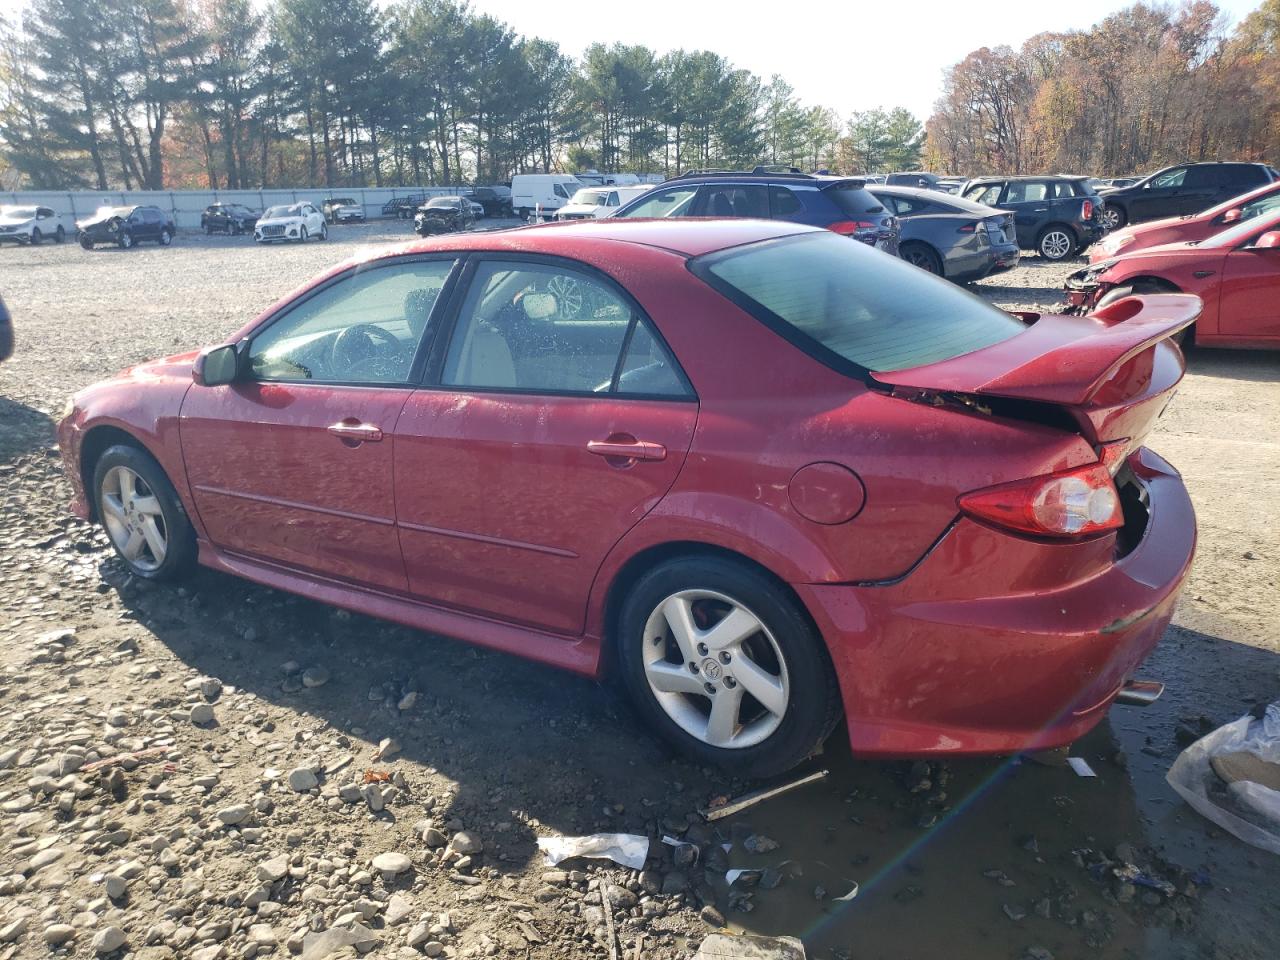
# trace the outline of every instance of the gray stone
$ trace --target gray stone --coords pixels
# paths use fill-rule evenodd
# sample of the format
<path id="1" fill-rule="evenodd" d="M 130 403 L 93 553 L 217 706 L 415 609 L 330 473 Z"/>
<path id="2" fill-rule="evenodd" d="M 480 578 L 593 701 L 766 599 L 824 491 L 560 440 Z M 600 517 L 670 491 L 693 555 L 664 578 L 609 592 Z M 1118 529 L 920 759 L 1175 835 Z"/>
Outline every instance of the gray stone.
<path id="1" fill-rule="evenodd" d="M 29 918 L 24 916 L 17 919 L 0 928 L 0 943 L 11 943 L 19 939 L 27 931 L 29 924 Z"/>
<path id="2" fill-rule="evenodd" d="M 448 840 L 445 834 L 440 830 L 433 826 L 428 826 L 422 833 L 422 838 L 428 847 L 435 848 L 441 847 L 446 845 Z"/>
<path id="3" fill-rule="evenodd" d="M 295 792 L 306 792 L 319 786 L 315 772 L 308 767 L 297 767 L 288 773 L 288 783 Z"/>
<path id="4" fill-rule="evenodd" d="M 93 938 L 92 945 L 95 952 L 99 954 L 106 954 L 116 951 L 124 945 L 127 939 L 124 931 L 117 926 L 107 926 L 99 931 Z"/>
<path id="5" fill-rule="evenodd" d="M 385 874 L 397 875 L 410 869 L 412 865 L 410 858 L 404 854 L 392 851 L 388 851 L 378 855 L 372 861 L 373 868 Z"/>
<path id="6" fill-rule="evenodd" d="M 330 671 L 326 668 L 322 666 L 312 666 L 303 671 L 302 678 L 302 682 L 305 687 L 312 688 L 320 687 L 330 680 Z"/>
<path id="7" fill-rule="evenodd" d="M 436 957 L 441 955 L 444 950 L 444 945 L 438 941 L 427 941 L 422 948 L 424 954 L 429 957 Z"/>
<path id="8" fill-rule="evenodd" d="M 123 877 L 116 873 L 106 874 L 103 881 L 105 890 L 109 898 L 113 900 L 118 900 L 122 898 L 126 895 L 128 887 L 127 880 Z"/>
<path id="9" fill-rule="evenodd" d="M 200 703 L 192 707 L 189 716 L 190 721 L 193 725 L 200 726 L 204 726 L 213 723 L 215 719 L 215 714 L 212 706 L 207 703 Z"/>
<path id="10" fill-rule="evenodd" d="M 217 816 L 224 824 L 231 825 L 236 825 L 245 821 L 250 816 L 251 808 L 249 804 L 238 804 L 221 809 L 217 812 Z"/>
<path id="11" fill-rule="evenodd" d="M 222 691 L 223 687 L 222 683 L 218 678 L 210 677 L 203 677 L 200 682 L 199 687 L 202 694 L 207 700 L 212 701 L 216 699 Z"/>
<path id="12" fill-rule="evenodd" d="M 370 783 L 364 785 L 361 789 L 361 794 L 364 798 L 370 810 L 375 813 L 380 812 L 385 808 L 385 799 L 382 791 L 378 784 L 374 783 Z"/>
<path id="13" fill-rule="evenodd" d="M 43 939 L 49 946 L 58 946 L 73 940 L 76 936 L 75 928 L 67 924 L 52 924 L 43 930 Z"/>
<path id="14" fill-rule="evenodd" d="M 289 872 L 289 861 L 287 855 L 282 854 L 258 865 L 256 872 L 257 878 L 264 883 L 273 883 L 281 879 Z"/>
<path id="15" fill-rule="evenodd" d="M 430 938 L 430 925 L 425 922 L 420 922 L 413 927 L 410 931 L 406 942 L 409 947 L 418 947 L 427 942 Z"/>
<path id="16" fill-rule="evenodd" d="M 414 908 L 412 902 L 400 894 L 393 894 L 389 899 L 386 906 L 384 917 L 388 926 L 396 926 L 408 919 Z"/>
<path id="17" fill-rule="evenodd" d="M 713 933 L 704 938 L 693 960 L 805 960 L 806 954 L 802 941 L 792 937 L 771 937 L 747 935 L 730 935 Z"/>
<path id="18" fill-rule="evenodd" d="M 448 849 L 462 855 L 476 854 L 483 850 L 483 842 L 470 831 L 460 831 L 453 836 Z"/>

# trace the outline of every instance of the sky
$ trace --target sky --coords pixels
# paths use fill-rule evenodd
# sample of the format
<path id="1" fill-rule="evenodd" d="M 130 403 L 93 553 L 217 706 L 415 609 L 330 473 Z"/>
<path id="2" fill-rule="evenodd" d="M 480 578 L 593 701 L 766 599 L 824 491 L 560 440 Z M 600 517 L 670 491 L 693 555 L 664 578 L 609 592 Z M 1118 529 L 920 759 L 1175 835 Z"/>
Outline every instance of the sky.
<path id="1" fill-rule="evenodd" d="M 924 121 L 941 91 L 943 70 L 977 48 L 1005 44 L 1016 47 L 1036 33 L 1085 28 L 1130 4 L 1121 0 L 1073 0 L 1065 3 L 1040 0 L 980 0 L 971 4 L 949 0 L 918 0 L 901 8 L 887 0 L 846 0 L 842 3 L 791 5 L 739 0 L 609 0 L 596 6 L 577 0 L 472 0 L 472 8 L 509 23 L 520 34 L 557 41 L 565 52 L 576 57 L 593 42 L 643 44 L 661 53 L 677 48 L 711 50 L 767 79 L 774 73 L 784 76 L 804 104 L 832 107 L 843 119 L 856 110 L 905 106 Z M 1216 0 L 1233 25 L 1258 6 L 1262 0 Z M 13 18 L 23 0 L 0 0 L 0 13 Z"/>

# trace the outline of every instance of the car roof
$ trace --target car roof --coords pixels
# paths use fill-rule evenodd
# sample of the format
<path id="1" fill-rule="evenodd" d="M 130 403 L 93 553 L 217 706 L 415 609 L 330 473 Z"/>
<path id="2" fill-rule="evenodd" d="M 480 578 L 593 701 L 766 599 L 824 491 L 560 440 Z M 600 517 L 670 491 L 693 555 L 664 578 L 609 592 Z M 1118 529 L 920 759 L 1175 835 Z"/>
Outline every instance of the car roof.
<path id="1" fill-rule="evenodd" d="M 1042 174 L 1038 175 L 1010 175 L 1006 176 L 996 175 L 981 176 L 970 179 L 967 183 L 999 182 L 1012 181 L 1032 181 L 1055 180 L 1080 181 L 1090 179 L 1089 177 L 1081 175 L 1057 174 Z"/>
<path id="2" fill-rule="evenodd" d="M 632 244 L 659 248 L 690 258 L 732 247 L 793 235 L 825 232 L 820 228 L 783 221 L 746 219 L 679 218 L 663 219 L 627 218 L 605 218 L 596 220 L 566 221 L 501 230 L 450 235 L 411 242 L 402 246 L 372 251 L 365 259 L 370 260 L 384 256 L 449 251 L 473 251 L 551 254 L 572 257 L 584 246 Z"/>
<path id="3" fill-rule="evenodd" d="M 873 196 L 886 195 L 917 199 L 949 208 L 952 212 L 977 215 L 990 215 L 996 209 L 953 194 L 942 193 L 936 190 L 909 187 L 869 184 L 867 189 Z"/>
<path id="4" fill-rule="evenodd" d="M 684 174 L 669 178 L 654 186 L 658 187 L 679 184 L 683 182 L 739 182 L 769 184 L 803 184 L 815 185 L 821 188 L 843 183 L 865 185 L 866 181 L 861 177 L 779 172 L 758 172 L 711 171 Z M 643 184 L 628 184 L 608 186 L 640 186 Z"/>

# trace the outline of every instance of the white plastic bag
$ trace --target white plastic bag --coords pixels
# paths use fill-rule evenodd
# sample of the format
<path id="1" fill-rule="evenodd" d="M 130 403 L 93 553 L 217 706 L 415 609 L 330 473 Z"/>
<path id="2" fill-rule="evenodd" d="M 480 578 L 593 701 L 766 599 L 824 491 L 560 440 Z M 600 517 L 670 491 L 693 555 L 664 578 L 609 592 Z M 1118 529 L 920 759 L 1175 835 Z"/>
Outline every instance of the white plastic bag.
<path id="1" fill-rule="evenodd" d="M 1189 746 L 1181 753 L 1166 776 L 1167 781 L 1180 796 L 1199 813 L 1251 845 L 1280 854 L 1280 792 L 1246 779 L 1225 785 L 1210 766 L 1212 757 L 1247 751 L 1269 763 L 1280 764 L 1280 701 L 1267 706 L 1262 721 L 1246 716 L 1217 729 Z"/>
<path id="2" fill-rule="evenodd" d="M 608 859 L 634 870 L 642 870 L 648 855 L 649 839 L 644 836 L 614 833 L 601 833 L 587 836 L 573 837 L 556 836 L 537 839 L 537 845 L 544 855 L 549 866 L 554 866 L 571 857 L 582 857 Z"/>

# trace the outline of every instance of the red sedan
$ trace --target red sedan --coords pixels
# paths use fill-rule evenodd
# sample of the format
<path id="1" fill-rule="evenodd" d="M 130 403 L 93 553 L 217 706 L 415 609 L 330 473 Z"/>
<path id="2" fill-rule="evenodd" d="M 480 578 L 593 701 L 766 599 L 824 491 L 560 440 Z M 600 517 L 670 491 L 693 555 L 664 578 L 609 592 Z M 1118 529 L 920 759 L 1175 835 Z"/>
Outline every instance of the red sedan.
<path id="1" fill-rule="evenodd" d="M 1203 302 L 1203 312 L 1189 333 L 1197 346 L 1214 347 L 1280 349 L 1280 206 L 1263 214 L 1238 223 L 1201 242 L 1163 244 L 1095 263 L 1071 275 L 1065 284 L 1068 303 L 1080 312 L 1104 307 L 1133 294 L 1181 292 L 1198 295 Z"/>
<path id="2" fill-rule="evenodd" d="M 1009 752 L 1067 744 L 1098 723 L 1165 629 L 1194 552 L 1196 521 L 1179 474 L 1141 443 L 1183 375 L 1182 354 L 1170 340 L 1200 308 L 1192 297 L 1134 298 L 1091 316 L 1012 317 L 940 279 L 828 231 L 781 222 L 608 220 L 425 240 L 341 265 L 275 305 L 218 346 L 145 364 L 78 393 L 58 431 L 78 515 L 102 522 L 125 565 L 139 578 L 173 578 L 199 563 L 283 589 L 593 676 L 616 669 L 655 728 L 695 757 L 758 776 L 784 770 L 812 753 L 844 717 L 854 750 L 875 754 Z"/>
<path id="3" fill-rule="evenodd" d="M 1095 263 L 1109 259 L 1121 253 L 1129 254 L 1155 246 L 1181 242 L 1201 242 L 1229 226 L 1249 220 L 1280 208 L 1280 179 L 1196 214 L 1161 219 L 1138 224 L 1114 231 L 1090 248 L 1089 261 Z"/>

